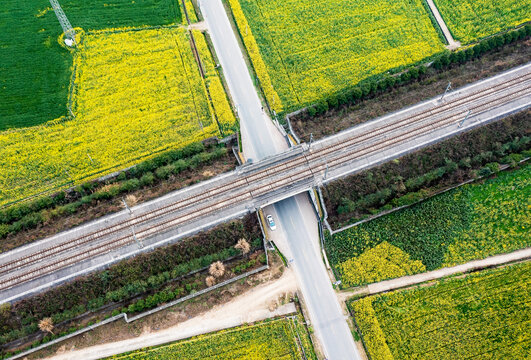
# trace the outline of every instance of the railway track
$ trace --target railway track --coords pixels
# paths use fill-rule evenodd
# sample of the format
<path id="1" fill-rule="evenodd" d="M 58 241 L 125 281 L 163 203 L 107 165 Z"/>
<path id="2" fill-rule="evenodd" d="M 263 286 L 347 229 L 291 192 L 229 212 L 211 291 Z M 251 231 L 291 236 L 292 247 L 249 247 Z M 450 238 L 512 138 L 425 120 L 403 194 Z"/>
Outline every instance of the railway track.
<path id="1" fill-rule="evenodd" d="M 106 227 L 63 242 L 37 252 L 0 264 L 0 291 L 54 272 L 61 269 L 132 243 L 166 231 L 203 216 L 213 214 L 237 203 L 243 203 L 283 187 L 317 177 L 325 168 L 332 169 L 358 159 L 369 156 L 390 147 L 404 143 L 419 136 L 462 121 L 465 113 L 479 114 L 492 108 L 531 94 L 531 72 L 520 77 L 496 84 L 486 90 L 478 90 L 465 96 L 456 98 L 390 123 L 385 123 L 375 128 L 368 128 L 338 142 L 314 148 L 282 162 L 244 175 L 240 178 L 228 177 L 223 184 L 203 189 L 200 185 L 192 195 L 148 211 L 132 215 L 127 219 L 119 221 Z M 14 276 L 8 274 L 20 268 L 26 269 Z M 61 258 L 52 262 L 47 259 Z M 209 199 L 219 199 L 213 203 Z"/>

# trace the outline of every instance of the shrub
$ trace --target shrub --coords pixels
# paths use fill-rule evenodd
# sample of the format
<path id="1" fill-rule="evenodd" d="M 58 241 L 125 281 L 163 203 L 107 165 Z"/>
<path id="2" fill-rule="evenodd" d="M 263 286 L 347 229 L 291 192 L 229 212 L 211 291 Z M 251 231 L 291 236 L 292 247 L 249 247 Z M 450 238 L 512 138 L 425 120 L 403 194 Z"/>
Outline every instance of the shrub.
<path id="1" fill-rule="evenodd" d="M 172 167 L 164 166 L 157 169 L 156 168 L 155 174 L 157 178 L 163 180 L 168 179 L 171 173 L 171 170 L 174 168 Z"/>
<path id="2" fill-rule="evenodd" d="M 6 224 L 0 224 L 0 239 L 4 238 L 5 236 L 6 238 L 9 233 L 9 226 Z"/>
<path id="3" fill-rule="evenodd" d="M 412 79 L 416 79 L 418 78 L 420 73 L 419 74 L 419 69 L 417 67 L 413 67 L 411 68 L 410 68 L 408 72 L 410 73 Z"/>
<path id="4" fill-rule="evenodd" d="M 307 107 L 307 112 L 310 117 L 314 117 L 317 113 L 317 110 L 315 106 L 311 106 Z"/>
<path id="5" fill-rule="evenodd" d="M 48 317 L 49 318 L 45 318 L 40 321 L 38 326 L 41 331 L 46 332 L 53 334 L 54 324 L 52 319 Z"/>
<path id="6" fill-rule="evenodd" d="M 513 167 L 517 165 L 518 163 L 524 159 L 524 156 L 521 154 L 511 154 L 502 159 L 503 164 L 507 164 Z"/>
<path id="7" fill-rule="evenodd" d="M 356 86 L 352 91 L 352 96 L 353 100 L 357 100 L 361 98 L 363 96 L 363 92 L 360 87 Z"/>
<path id="8" fill-rule="evenodd" d="M 146 172 L 140 179 L 140 184 L 141 186 L 145 186 L 152 185 L 154 182 L 155 178 L 152 172 Z"/>
<path id="9" fill-rule="evenodd" d="M 490 167 L 485 166 L 479 170 L 477 174 L 482 177 L 489 176 L 493 174 L 493 172 Z"/>
<path id="10" fill-rule="evenodd" d="M 500 168 L 499 163 L 495 162 L 490 162 L 492 163 L 487 163 L 486 166 L 488 168 L 493 172 L 491 173 L 495 173 L 499 172 Z"/>
<path id="11" fill-rule="evenodd" d="M 240 238 L 235 246 L 235 248 L 241 250 L 244 255 L 250 252 L 251 249 L 249 243 L 243 238 Z"/>
<path id="12" fill-rule="evenodd" d="M 136 190 L 140 188 L 140 180 L 135 178 L 133 178 L 122 183 L 119 188 L 119 192 L 130 192 Z"/>
<path id="13" fill-rule="evenodd" d="M 329 98 L 328 101 L 327 100 L 329 106 L 333 108 L 338 108 L 339 104 L 339 101 L 337 97 L 335 96 L 333 96 Z"/>
<path id="14" fill-rule="evenodd" d="M 214 284 L 215 286 L 216 280 L 214 276 L 207 276 L 205 280 L 205 284 L 209 287 L 213 286 Z"/>
<path id="15" fill-rule="evenodd" d="M 329 110 L 329 105 L 327 101 L 326 100 L 322 100 L 324 101 L 318 102 L 315 106 L 315 108 L 318 114 L 322 114 Z"/>

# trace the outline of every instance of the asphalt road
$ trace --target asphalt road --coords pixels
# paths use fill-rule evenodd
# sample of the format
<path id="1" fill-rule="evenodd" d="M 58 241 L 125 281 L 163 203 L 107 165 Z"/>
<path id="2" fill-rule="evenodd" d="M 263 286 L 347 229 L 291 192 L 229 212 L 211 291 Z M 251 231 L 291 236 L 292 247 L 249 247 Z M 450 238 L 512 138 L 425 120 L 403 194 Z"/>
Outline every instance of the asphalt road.
<path id="1" fill-rule="evenodd" d="M 292 259 L 289 259 L 290 265 L 293 269 L 298 280 L 310 317 L 311 324 L 321 343 L 326 358 L 330 360 L 354 360 L 361 359 L 344 315 L 334 291 L 316 244 L 317 239 L 313 239 L 305 218 L 309 216 L 301 209 L 301 196 L 290 198 L 279 202 L 274 205 L 276 213 L 278 217 L 277 222 L 281 223 L 280 229 L 284 232 L 288 242 Z"/>
<path id="2" fill-rule="evenodd" d="M 295 268 L 306 304 L 309 310 L 311 321 L 322 344 L 327 358 L 331 360 L 350 359 L 359 359 L 351 333 L 329 280 L 326 270 L 318 252 L 312 251 L 311 238 L 304 223 L 304 218 L 296 199 L 292 197 L 275 205 L 294 256 Z M 223 70 L 233 100 L 237 108 L 244 145 L 249 144 L 244 153 L 247 159 L 259 160 L 283 150 L 278 141 L 280 135 L 271 128 L 271 121 L 265 114 L 245 62 L 234 32 L 231 26 L 221 0 L 200 0 L 199 5 L 208 27 L 211 38 Z"/>
<path id="3" fill-rule="evenodd" d="M 245 144 L 250 146 L 244 149 L 244 153 L 247 159 L 251 158 L 256 161 L 279 152 L 283 150 L 281 145 L 284 140 L 278 138 L 279 134 L 275 133 L 276 128 L 272 125 L 271 121 L 263 110 L 262 105 L 257 93 L 237 40 L 226 13 L 221 0 L 200 0 L 199 5 L 208 28 L 209 33 L 229 87 L 230 93 L 237 109 L 240 120 L 241 133 Z"/>

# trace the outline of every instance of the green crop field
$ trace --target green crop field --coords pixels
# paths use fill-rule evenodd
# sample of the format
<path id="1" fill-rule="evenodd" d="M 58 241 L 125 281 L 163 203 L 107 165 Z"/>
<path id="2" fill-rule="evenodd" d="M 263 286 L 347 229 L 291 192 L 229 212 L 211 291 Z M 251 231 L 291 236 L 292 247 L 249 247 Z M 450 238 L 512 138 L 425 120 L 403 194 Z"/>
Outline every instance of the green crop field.
<path id="1" fill-rule="evenodd" d="M 528 288 L 531 281 L 531 261 L 500 269 L 486 271 L 460 278 L 439 281 L 435 285 L 373 296 L 354 301 L 350 305 L 372 359 L 385 360 L 401 360 L 416 359 L 433 360 L 480 359 L 498 360 L 513 359 L 529 359 L 531 352 L 531 314 L 529 307 L 531 293 Z"/>
<path id="2" fill-rule="evenodd" d="M 344 286 L 354 286 L 458 264 L 468 261 L 531 246 L 531 165 L 524 165 L 521 169 L 501 173 L 495 178 L 479 183 L 467 185 L 429 199 L 416 205 L 370 221 L 336 234 L 325 243 L 329 258 L 342 280 Z"/>
<path id="3" fill-rule="evenodd" d="M 302 318 L 298 316 L 291 319 L 285 318 L 264 322 L 250 326 L 245 326 L 210 334 L 201 335 L 190 339 L 157 347 L 144 349 L 137 351 L 108 358 L 113 360 L 144 359 L 171 360 L 175 359 L 198 360 L 211 359 L 240 360 L 249 359 L 280 360 L 317 359 L 310 342 L 308 333 L 302 322 Z"/>
<path id="4" fill-rule="evenodd" d="M 277 111 L 298 108 L 356 84 L 361 80 L 397 67 L 417 62 L 444 49 L 443 45 L 427 13 L 420 0 L 398 0 L 356 1 L 334 0 L 329 1 L 305 0 L 229 0 L 237 24 L 269 103 Z"/>
<path id="5" fill-rule="evenodd" d="M 190 44 L 190 33 L 182 26 L 181 3 L 171 0 L 112 0 L 108 2 L 67 0 L 59 1 L 77 32 L 78 43 L 75 48 L 67 48 L 62 42 L 62 29 L 48 0 L 29 4 L 9 0 L 0 4 L 0 45 L 0 69 L 4 75 L 0 80 L 0 149 L 0 206 L 30 197 L 71 186 L 135 164 L 171 148 L 177 148 L 211 137 L 230 135 L 238 126 L 203 34 L 197 30 L 195 34 L 201 60 L 207 72 L 203 80 Z"/>
<path id="6" fill-rule="evenodd" d="M 453 36 L 464 44 L 466 44 L 481 38 L 518 25 L 531 20 L 531 2 L 524 0 L 500 0 L 496 1 L 488 0 L 463 0 L 459 1 L 451 0 L 435 0 L 436 5 L 441 13 Z"/>
<path id="7" fill-rule="evenodd" d="M 0 131 L 10 128 L 27 127 L 43 123 L 67 115 L 67 103 L 69 83 L 71 74 L 72 54 L 66 49 L 60 46 L 57 40 L 62 30 L 48 0 L 27 1 L 3 0 L 0 5 L 0 96 Z M 85 30 L 148 25 L 161 25 L 181 22 L 181 16 L 177 2 L 169 0 L 145 0 L 141 1 L 121 0 L 100 1 L 96 0 L 68 0 L 60 2 L 73 27 L 79 27 Z"/>

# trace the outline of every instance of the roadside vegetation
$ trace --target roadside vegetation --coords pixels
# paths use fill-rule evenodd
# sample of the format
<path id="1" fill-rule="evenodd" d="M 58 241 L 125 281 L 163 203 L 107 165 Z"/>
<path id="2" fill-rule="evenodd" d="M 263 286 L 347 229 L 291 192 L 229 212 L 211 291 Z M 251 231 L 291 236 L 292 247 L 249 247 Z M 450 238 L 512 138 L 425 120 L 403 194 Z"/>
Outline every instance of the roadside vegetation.
<path id="1" fill-rule="evenodd" d="M 470 0 L 457 2 L 450 0 L 434 0 L 437 7 L 450 31 L 455 39 L 462 42 L 463 45 L 479 39 L 522 24 L 531 21 L 531 3 L 526 1 L 512 0 L 502 0 L 494 2 L 487 0 Z"/>
<path id="2" fill-rule="evenodd" d="M 425 271 L 433 270 L 464 263 L 468 261 L 525 248 L 531 245 L 530 229 L 531 225 L 531 165 L 525 164 L 518 169 L 499 173 L 485 181 L 466 185 L 436 196 L 415 205 L 361 224 L 336 234 L 326 240 L 326 246 L 329 259 L 342 281 L 344 287 L 356 286 Z M 488 165 L 485 171 L 493 171 Z"/>
<path id="3" fill-rule="evenodd" d="M 487 359 L 525 359 L 530 352 L 531 326 L 528 307 L 530 294 L 527 286 L 531 280 L 531 261 L 498 269 L 485 271 L 460 277 L 441 280 L 426 286 L 372 296 L 352 301 L 349 306 L 362 336 L 367 351 L 372 359 L 386 360 L 431 359 L 435 360 L 476 358 Z"/>
<path id="4" fill-rule="evenodd" d="M 278 360 L 317 359 L 310 340 L 308 331 L 304 325 L 304 319 L 300 314 L 293 317 L 284 317 L 265 321 L 250 325 L 229 329 L 214 333 L 201 335 L 185 340 L 156 347 L 148 348 L 107 358 L 108 360 L 151 359 L 163 360 L 180 359 L 194 360 L 213 359 L 263 359 Z"/>
<path id="5" fill-rule="evenodd" d="M 430 65 L 413 66 L 403 72 L 377 82 L 369 80 L 336 97 L 332 97 L 290 118 L 294 131 L 301 141 L 309 142 L 311 133 L 314 140 L 331 135 L 356 125 L 443 94 L 450 81 L 453 90 L 476 81 L 489 77 L 531 61 L 531 26 L 529 25 L 516 31 L 512 31 L 483 40 L 479 44 L 456 53 L 445 53 Z"/>
<path id="6" fill-rule="evenodd" d="M 408 1 L 391 1 L 385 0 L 349 2 L 338 0 L 324 2 L 314 1 L 298 2 L 231 0 L 229 2 L 236 23 L 270 107 L 277 112 L 294 110 L 350 88 L 363 79 L 394 69 L 415 63 L 443 50 L 444 46 L 420 0 Z"/>
<path id="7" fill-rule="evenodd" d="M 261 231 L 254 213 L 240 220 L 236 220 L 170 245 L 162 247 L 112 265 L 108 269 L 95 272 L 54 288 L 11 304 L 3 305 L 0 314 L 0 340 L 1 354 L 5 356 L 11 351 L 30 345 L 37 345 L 76 330 L 82 324 L 122 312 L 133 314 L 146 310 L 206 288 L 258 267 L 266 263 Z M 51 318 L 54 329 L 53 333 L 47 333 L 39 327 L 40 321 Z M 207 282 L 208 277 L 214 278 Z"/>
<path id="8" fill-rule="evenodd" d="M 168 151 L 121 173 L 112 178 L 101 182 L 91 181 L 80 184 L 69 191 L 62 191 L 28 201 L 15 204 L 0 210 L 0 253 L 67 229 L 110 213 L 123 210 L 125 202 L 131 207 L 138 203 L 152 199 L 167 193 L 193 184 L 232 169 L 237 165 L 235 158 L 225 145 L 205 145 L 201 143 L 193 143 L 181 149 Z"/>
<path id="9" fill-rule="evenodd" d="M 287 303 L 297 299 L 292 292 L 279 292 L 277 299 L 267 303 L 257 304 L 253 289 L 258 286 L 268 286 L 278 280 L 282 282 L 285 267 L 276 251 L 268 251 L 268 260 L 269 268 L 252 275 L 247 276 L 243 279 L 209 291 L 199 295 L 195 294 L 193 298 L 181 302 L 128 323 L 120 319 L 104 325 L 100 325 L 85 333 L 46 347 L 27 356 L 28 359 L 38 360 L 55 355 L 63 349 L 82 349 L 100 344 L 104 344 L 134 338 L 146 333 L 171 328 L 177 326 L 181 323 L 202 315 L 209 311 L 222 315 L 219 309 L 233 301 L 241 301 L 246 298 L 253 299 L 248 305 L 249 307 L 273 310 Z M 103 316 L 94 321 L 99 322 Z"/>

